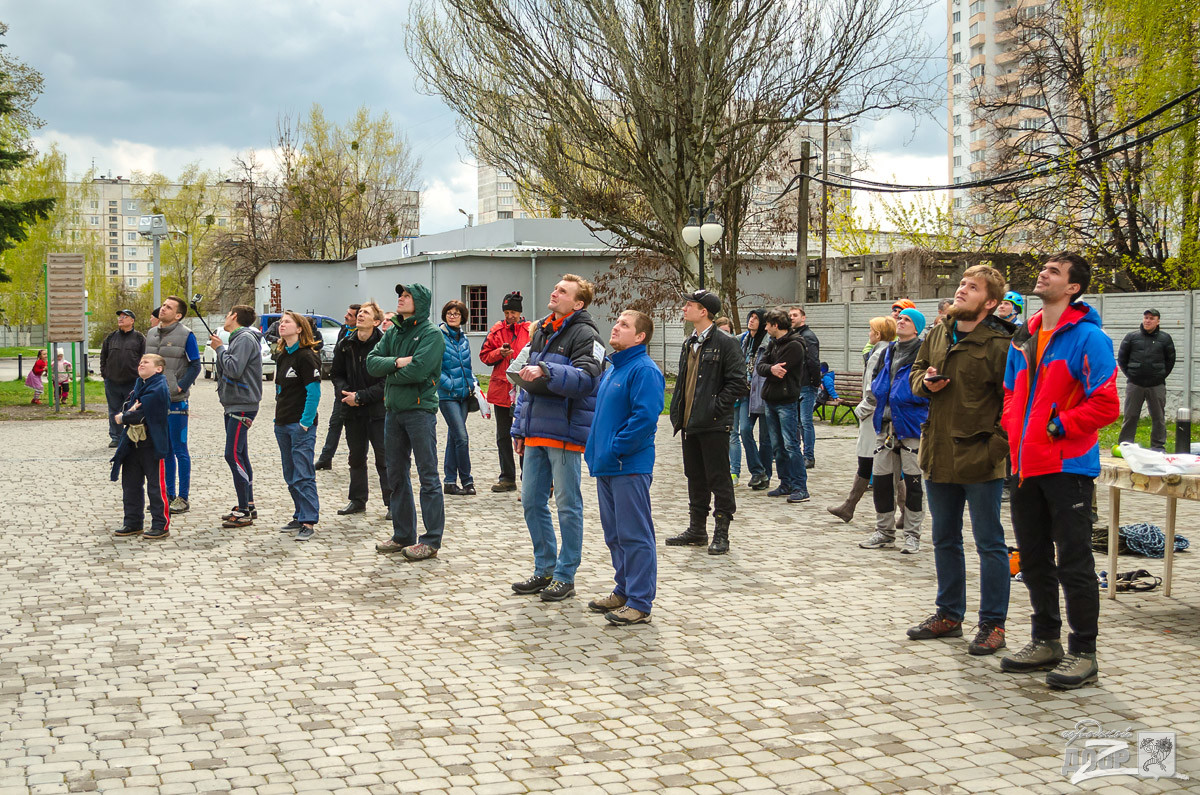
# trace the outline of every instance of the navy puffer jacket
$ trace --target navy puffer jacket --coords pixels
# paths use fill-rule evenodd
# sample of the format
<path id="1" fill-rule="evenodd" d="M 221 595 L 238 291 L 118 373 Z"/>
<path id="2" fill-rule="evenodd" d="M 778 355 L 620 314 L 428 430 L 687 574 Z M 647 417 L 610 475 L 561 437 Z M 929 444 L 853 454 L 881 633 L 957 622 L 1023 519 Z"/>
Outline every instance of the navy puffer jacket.
<path id="1" fill-rule="evenodd" d="M 584 447 L 591 427 L 605 350 L 594 322 L 586 310 L 579 310 L 566 317 L 556 332 L 549 316 L 536 323 L 532 331 L 527 365 L 540 366 L 544 375 L 524 385 L 515 406 L 511 435 L 517 438 L 540 438 L 560 441 Z"/>
<path id="2" fill-rule="evenodd" d="M 469 338 L 459 329 L 454 329 L 443 323 L 439 325 L 446 342 L 442 358 L 442 367 L 438 385 L 438 400 L 464 400 L 473 392 L 475 381 L 472 366 L 472 356 Z"/>

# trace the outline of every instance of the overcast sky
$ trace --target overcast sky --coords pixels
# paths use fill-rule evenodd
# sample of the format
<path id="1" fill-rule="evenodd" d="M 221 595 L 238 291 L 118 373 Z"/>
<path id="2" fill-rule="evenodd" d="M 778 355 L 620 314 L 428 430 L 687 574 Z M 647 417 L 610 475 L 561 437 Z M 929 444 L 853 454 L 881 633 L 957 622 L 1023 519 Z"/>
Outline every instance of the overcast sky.
<path id="1" fill-rule="evenodd" d="M 10 26 L 5 42 L 12 53 L 43 73 L 46 87 L 34 110 L 47 122 L 35 140 L 41 148 L 53 141 L 67 154 L 70 174 L 78 176 L 94 163 L 99 172 L 127 176 L 135 170 L 177 175 L 185 164 L 198 160 L 203 167 L 228 170 L 234 153 L 268 148 L 279 114 L 303 114 L 316 101 L 331 119 L 343 122 L 361 105 L 388 111 L 424 162 L 421 232 L 438 232 L 466 223 L 457 208 L 476 212 L 476 166 L 458 138 L 453 114 L 436 98 L 420 94 L 402 44 L 408 3 L 368 3 L 339 0 L 176 0 L 166 3 L 90 3 L 61 0 L 0 0 L 0 19 Z M 855 129 L 855 147 L 869 154 L 870 170 L 860 175 L 918 183 L 947 181 L 944 108 L 924 120 L 892 116 Z M 932 6 L 925 27 L 935 40 L 945 40 L 945 7 Z M 944 65 L 933 64 L 931 75 L 944 74 Z"/>

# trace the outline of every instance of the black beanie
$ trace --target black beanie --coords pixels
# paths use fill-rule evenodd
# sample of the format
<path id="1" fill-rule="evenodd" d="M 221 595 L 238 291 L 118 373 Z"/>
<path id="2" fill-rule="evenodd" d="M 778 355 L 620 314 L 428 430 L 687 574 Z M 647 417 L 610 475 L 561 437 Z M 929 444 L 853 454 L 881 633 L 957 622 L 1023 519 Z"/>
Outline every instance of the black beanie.
<path id="1" fill-rule="evenodd" d="M 522 295 L 518 290 L 504 296 L 502 308 L 505 311 L 514 311 L 521 312 L 523 308 L 522 305 Z"/>

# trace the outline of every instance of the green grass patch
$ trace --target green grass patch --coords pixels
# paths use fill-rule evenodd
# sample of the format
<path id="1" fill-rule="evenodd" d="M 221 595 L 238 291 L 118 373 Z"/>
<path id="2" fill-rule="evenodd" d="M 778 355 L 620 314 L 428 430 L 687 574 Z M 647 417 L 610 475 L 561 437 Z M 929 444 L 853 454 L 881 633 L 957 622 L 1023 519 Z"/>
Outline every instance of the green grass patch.
<path id="1" fill-rule="evenodd" d="M 40 348 L 34 347 L 0 347 L 0 358 L 16 358 L 19 354 L 31 359 L 35 359 Z"/>
<path id="2" fill-rule="evenodd" d="M 1099 436 L 1099 442 L 1102 454 L 1111 454 L 1111 448 L 1118 443 L 1122 420 L 1118 421 L 1100 431 Z M 1135 440 L 1142 448 L 1150 448 L 1152 423 L 1149 417 L 1142 417 L 1139 421 Z M 1176 423 L 1167 421 L 1167 449 L 1174 452 L 1175 433 Z M 1193 422 L 1191 432 L 1191 443 L 1200 442 L 1200 423 Z"/>
<path id="3" fill-rule="evenodd" d="M 33 391 L 25 385 L 23 379 L 15 379 L 10 381 L 0 381 L 0 406 L 24 406 L 29 404 L 33 396 Z M 89 411 L 94 408 L 106 413 L 107 409 L 103 380 L 89 379 L 86 383 L 86 394 Z M 53 412 L 53 398 L 49 391 L 51 385 L 47 382 L 46 386 L 47 390 L 42 397 L 46 409 Z M 76 398 L 76 385 L 72 384 L 71 394 L 64 407 L 72 407 L 72 398 Z M 78 408 L 78 404 L 76 400 L 73 407 Z"/>

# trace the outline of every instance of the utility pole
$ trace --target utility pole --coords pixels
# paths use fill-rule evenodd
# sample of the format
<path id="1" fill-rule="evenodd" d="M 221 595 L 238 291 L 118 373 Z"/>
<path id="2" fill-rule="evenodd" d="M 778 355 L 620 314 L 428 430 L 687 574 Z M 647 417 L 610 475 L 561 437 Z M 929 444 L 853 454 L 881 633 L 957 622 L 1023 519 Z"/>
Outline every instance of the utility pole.
<path id="1" fill-rule="evenodd" d="M 828 301 L 828 277 L 827 254 L 828 220 L 828 187 L 826 182 L 829 178 L 829 108 L 827 100 L 823 108 L 822 137 L 822 153 L 821 216 L 821 256 L 819 272 L 819 301 L 823 303 Z"/>
<path id="2" fill-rule="evenodd" d="M 800 169 L 801 167 L 797 217 L 796 294 L 796 302 L 807 303 L 808 234 L 810 167 L 811 154 L 809 141 L 805 140 L 801 146 Z"/>

